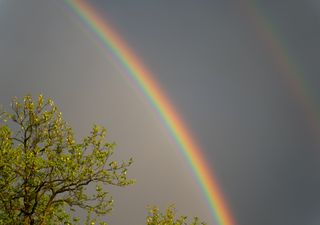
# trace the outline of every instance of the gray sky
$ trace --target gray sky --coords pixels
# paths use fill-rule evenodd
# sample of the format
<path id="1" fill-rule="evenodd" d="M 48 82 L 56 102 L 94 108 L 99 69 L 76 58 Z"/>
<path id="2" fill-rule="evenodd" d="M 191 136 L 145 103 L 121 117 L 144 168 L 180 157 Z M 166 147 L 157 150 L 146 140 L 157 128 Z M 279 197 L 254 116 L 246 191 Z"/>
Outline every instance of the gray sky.
<path id="1" fill-rule="evenodd" d="M 275 55 L 255 26 L 256 22 L 246 9 L 246 1 L 238 0 L 163 1 L 131 0 L 90 1 L 119 32 L 122 37 L 154 74 L 159 83 L 182 116 L 196 140 L 200 144 L 209 163 L 217 176 L 238 225 L 320 225 L 320 166 L 319 137 L 315 133 L 307 116 L 300 100 L 296 98 L 276 60 Z M 12 96 L 21 96 L 27 93 L 37 94 L 41 92 L 55 100 L 67 121 L 72 125 L 79 137 L 85 135 L 94 122 L 109 128 L 110 140 L 117 142 L 116 158 L 134 157 L 135 163 L 130 174 L 137 179 L 137 185 L 121 190 L 112 190 L 115 200 L 116 207 L 113 213 L 107 217 L 111 224 L 143 224 L 146 213 L 145 206 L 154 204 L 163 207 L 175 202 L 179 214 L 198 215 L 210 224 L 214 224 L 208 205 L 193 176 L 189 165 L 185 162 L 176 145 L 172 143 L 162 122 L 134 84 L 129 81 L 110 59 L 110 53 L 67 7 L 62 1 L 36 0 L 0 0 L 0 103 L 7 107 Z M 259 15 L 272 24 L 274 35 L 296 67 L 303 72 L 303 79 L 308 85 L 307 91 L 312 97 L 314 110 L 320 107 L 320 70 L 318 61 L 320 33 L 320 5 L 316 0 L 296 1 L 269 1 L 256 2 L 255 7 L 259 8 Z M 315 113 L 319 122 L 320 110 Z"/>

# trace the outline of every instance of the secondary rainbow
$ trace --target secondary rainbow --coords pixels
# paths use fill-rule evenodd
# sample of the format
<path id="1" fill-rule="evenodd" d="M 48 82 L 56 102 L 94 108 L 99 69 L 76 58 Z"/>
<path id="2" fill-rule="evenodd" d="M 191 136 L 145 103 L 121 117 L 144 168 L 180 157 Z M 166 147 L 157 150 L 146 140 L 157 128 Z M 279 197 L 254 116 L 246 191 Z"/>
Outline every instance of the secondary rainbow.
<path id="1" fill-rule="evenodd" d="M 320 147 L 320 105 L 318 105 L 311 88 L 304 76 L 305 76 L 303 72 L 295 61 L 290 55 L 289 51 L 286 47 L 285 41 L 281 39 L 280 33 L 276 30 L 276 25 L 272 23 L 271 19 L 268 19 L 267 15 L 259 5 L 259 1 L 243 0 L 238 6 L 243 10 L 245 14 L 250 20 L 258 36 L 264 43 L 267 51 L 272 55 L 275 64 L 278 68 L 291 91 L 293 95 L 299 103 L 306 116 L 307 120 L 318 146 Z"/>
<path id="2" fill-rule="evenodd" d="M 135 55 L 129 47 L 120 37 L 115 30 L 106 19 L 101 17 L 97 11 L 88 3 L 83 0 L 64 0 L 76 15 L 77 14 L 91 31 L 95 33 L 106 48 L 110 50 L 116 59 L 127 71 L 127 75 L 137 83 L 139 87 L 157 111 L 179 147 L 179 148 L 191 167 L 203 192 L 208 200 L 214 219 L 218 225 L 236 225 L 227 207 L 217 181 L 204 158 L 199 147 L 195 142 L 181 119 L 171 103 L 153 77 L 152 74 Z"/>

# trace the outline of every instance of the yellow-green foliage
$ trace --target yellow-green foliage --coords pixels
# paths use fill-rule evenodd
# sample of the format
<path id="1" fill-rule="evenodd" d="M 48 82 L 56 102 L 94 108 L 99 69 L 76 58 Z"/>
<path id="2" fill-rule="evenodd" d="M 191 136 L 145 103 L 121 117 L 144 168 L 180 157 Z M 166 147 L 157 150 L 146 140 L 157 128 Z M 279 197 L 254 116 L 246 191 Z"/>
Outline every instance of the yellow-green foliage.
<path id="1" fill-rule="evenodd" d="M 187 218 L 188 217 L 184 216 L 176 217 L 175 207 L 171 206 L 169 207 L 168 207 L 165 213 L 161 213 L 158 208 L 154 207 L 149 209 L 149 213 L 146 219 L 146 224 L 149 225 L 205 225 L 205 223 L 204 222 L 200 222 L 198 218 L 194 217 L 192 221 L 188 223 Z"/>
<path id="2" fill-rule="evenodd" d="M 105 140 L 106 131 L 104 127 L 94 126 L 90 134 L 79 142 L 75 140 L 72 129 L 63 119 L 62 115 L 57 109 L 52 100 L 47 100 L 41 95 L 35 100 L 29 94 L 20 101 L 15 97 L 11 104 L 13 113 L 1 112 L 0 129 L 0 224 L 12 225 L 23 224 L 44 224 L 48 225 L 55 224 L 78 224 L 78 219 L 67 213 L 79 208 L 86 210 L 90 216 L 89 221 L 96 221 L 96 217 L 107 213 L 112 209 L 113 201 L 106 189 L 108 185 L 121 186 L 131 185 L 133 181 L 127 178 L 127 169 L 132 163 L 131 159 L 127 162 L 117 162 L 111 160 L 115 145 Z M 94 189 L 86 192 L 88 185 Z"/>

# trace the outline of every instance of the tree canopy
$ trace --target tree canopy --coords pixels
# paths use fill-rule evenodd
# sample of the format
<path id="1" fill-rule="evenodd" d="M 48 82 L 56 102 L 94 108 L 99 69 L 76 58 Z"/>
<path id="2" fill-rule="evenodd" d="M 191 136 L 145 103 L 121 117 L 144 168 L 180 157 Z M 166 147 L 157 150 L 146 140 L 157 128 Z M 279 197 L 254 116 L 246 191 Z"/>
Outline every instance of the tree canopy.
<path id="1" fill-rule="evenodd" d="M 186 224 L 193 225 L 205 225 L 204 221 L 200 223 L 200 222 L 198 217 L 194 217 L 190 224 L 187 220 L 188 218 L 185 216 L 181 216 L 177 218 L 175 209 L 173 206 L 169 206 L 166 211 L 165 213 L 161 213 L 157 207 L 153 207 L 149 209 L 149 213 L 146 220 L 147 224 L 148 225 L 188 225 Z"/>
<path id="2" fill-rule="evenodd" d="M 13 225 L 39 225 L 78 224 L 82 223 L 91 224 L 108 224 L 99 220 L 99 216 L 104 215 L 111 211 L 113 206 L 113 200 L 108 190 L 108 186 L 118 186 L 123 187 L 133 184 L 134 180 L 127 178 L 127 171 L 132 163 L 132 159 L 122 162 L 111 160 L 116 144 L 106 141 L 106 129 L 95 124 L 90 133 L 80 141 L 76 140 L 72 129 L 64 119 L 51 99 L 45 99 L 41 94 L 34 100 L 29 94 L 21 100 L 14 98 L 11 103 L 12 112 L 0 111 L 0 224 Z M 151 209 L 146 220 L 147 225 L 187 225 L 185 216 L 175 220 L 175 213 L 172 207 L 169 207 L 165 214 L 161 214 L 156 208 Z M 79 209 L 85 210 L 87 214 L 87 221 L 81 221 L 73 212 Z M 190 224 L 195 225 L 199 224 L 197 218 Z"/>
<path id="3" fill-rule="evenodd" d="M 94 126 L 90 134 L 79 142 L 75 140 L 72 130 L 63 119 L 61 114 L 57 109 L 52 100 L 45 100 L 41 94 L 35 102 L 28 94 L 21 102 L 15 97 L 11 104 L 13 113 L 2 113 L 3 123 L 0 128 L 0 205 L 0 221 L 4 224 L 59 224 L 76 222 L 77 218 L 71 218 L 65 207 L 69 207 L 71 211 L 77 207 L 87 210 L 89 214 L 102 215 L 111 210 L 113 202 L 105 187 L 106 185 L 127 186 L 134 182 L 126 177 L 127 169 L 133 161 L 123 162 L 110 161 L 115 146 L 105 140 L 106 130 L 98 126 Z M 89 185 L 95 186 L 90 192 L 85 190 Z M 15 132 L 9 129 L 9 125 L 13 126 Z"/>

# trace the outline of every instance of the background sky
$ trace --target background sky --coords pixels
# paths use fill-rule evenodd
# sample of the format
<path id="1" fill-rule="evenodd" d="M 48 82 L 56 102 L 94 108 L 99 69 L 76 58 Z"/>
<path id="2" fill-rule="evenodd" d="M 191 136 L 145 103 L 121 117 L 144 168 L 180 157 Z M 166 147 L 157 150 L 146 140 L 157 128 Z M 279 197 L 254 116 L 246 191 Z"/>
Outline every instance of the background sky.
<path id="1" fill-rule="evenodd" d="M 317 0 L 298 1 L 294 0 L 260 1 L 230 0 L 179 0 L 173 1 L 123 0 L 89 1 L 114 26 L 121 36 L 153 73 L 158 82 L 186 123 L 195 139 L 200 145 L 207 160 L 218 179 L 232 213 L 238 225 L 320 225 L 320 154 L 319 150 L 320 137 L 313 127 L 318 127 L 320 118 L 320 77 L 319 73 L 320 5 Z M 137 185 L 123 189 L 112 189 L 116 208 L 107 218 L 110 224 L 143 224 L 147 205 L 157 205 L 163 208 L 175 202 L 179 214 L 198 215 L 210 224 L 214 224 L 207 202 L 193 176 L 191 170 L 170 137 L 162 122 L 140 91 L 113 62 L 111 54 L 68 8 L 63 1 L 35 0 L 0 0 L 0 103 L 8 108 L 11 97 L 30 93 L 35 96 L 41 93 L 54 99 L 65 118 L 74 128 L 78 138 L 88 133 L 92 124 L 97 123 L 109 128 L 109 140 L 117 142 L 116 159 L 134 158 L 135 162 L 128 174 L 137 180 Z M 278 61 L 277 52 L 273 51 L 261 21 L 267 21 L 273 33 L 268 38 L 277 42 L 295 69 L 301 71 L 303 81 L 307 84 L 304 90 L 310 97 L 299 100 L 287 77 L 292 78 L 292 74 L 285 72 Z M 309 102 L 316 117 L 312 118 L 306 113 L 305 102 Z"/>

